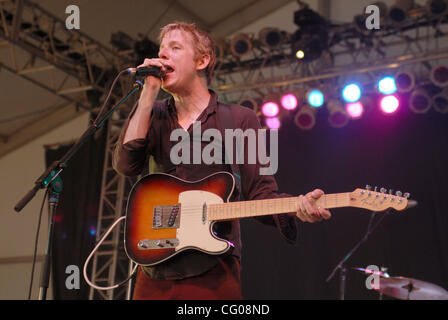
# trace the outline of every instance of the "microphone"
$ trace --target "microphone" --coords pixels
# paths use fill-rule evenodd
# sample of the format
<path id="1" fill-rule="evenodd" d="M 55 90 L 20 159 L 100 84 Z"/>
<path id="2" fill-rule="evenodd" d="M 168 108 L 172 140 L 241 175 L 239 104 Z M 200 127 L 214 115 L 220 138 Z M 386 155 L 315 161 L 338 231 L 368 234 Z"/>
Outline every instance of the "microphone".
<path id="1" fill-rule="evenodd" d="M 130 74 L 134 74 L 137 76 L 145 76 L 143 77 L 149 76 L 153 76 L 158 78 L 161 79 L 166 74 L 159 67 L 153 66 L 149 66 L 151 67 L 131 68 L 126 69 L 127 73 Z"/>

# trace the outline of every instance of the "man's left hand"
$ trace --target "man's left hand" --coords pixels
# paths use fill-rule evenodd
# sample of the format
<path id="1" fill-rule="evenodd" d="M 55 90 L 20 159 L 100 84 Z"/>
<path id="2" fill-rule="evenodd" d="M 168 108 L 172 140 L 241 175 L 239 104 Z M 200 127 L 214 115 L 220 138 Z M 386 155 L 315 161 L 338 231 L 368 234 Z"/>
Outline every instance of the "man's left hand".
<path id="1" fill-rule="evenodd" d="M 315 222 L 319 222 L 323 219 L 327 220 L 331 218 L 331 213 L 323 207 L 316 205 L 316 201 L 325 193 L 320 189 L 316 189 L 310 192 L 305 195 L 299 195 L 297 201 L 297 211 L 296 215 L 301 221 L 306 222 L 314 223 Z"/>

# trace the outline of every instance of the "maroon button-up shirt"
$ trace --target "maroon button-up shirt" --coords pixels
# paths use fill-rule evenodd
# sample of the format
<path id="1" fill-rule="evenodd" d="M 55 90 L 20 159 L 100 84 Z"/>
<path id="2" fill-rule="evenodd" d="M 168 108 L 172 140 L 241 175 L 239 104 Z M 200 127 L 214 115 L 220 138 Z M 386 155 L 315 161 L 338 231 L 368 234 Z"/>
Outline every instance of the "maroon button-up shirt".
<path id="1" fill-rule="evenodd" d="M 122 144 L 129 120 L 124 125 L 113 156 L 113 166 L 119 173 L 130 176 L 139 175 L 147 166 L 151 155 L 161 171 L 178 177 L 182 179 L 192 181 L 199 180 L 213 173 L 221 171 L 232 172 L 230 165 L 225 163 L 225 156 L 223 151 L 223 161 L 219 164 L 191 164 L 182 164 L 174 165 L 170 159 L 170 150 L 179 141 L 170 141 L 171 130 L 183 128 L 179 125 L 173 97 L 163 102 L 156 102 L 153 108 L 148 133 L 145 139 L 138 139 Z M 163 264 L 149 268 L 144 268 L 147 274 L 154 278 L 167 279 L 178 279 L 203 273 L 215 265 L 218 257 L 195 251 L 191 251 L 177 255 Z M 246 151 L 244 164 L 239 164 L 242 192 L 245 200 L 252 200 L 285 197 L 290 197 L 290 195 L 277 193 L 278 189 L 275 179 L 272 175 L 260 175 L 260 165 L 258 161 L 254 164 L 248 164 L 247 157 Z M 297 219 L 293 216 L 284 214 L 254 218 L 263 223 L 276 226 L 287 241 L 291 243 L 295 242 L 297 238 Z M 219 109 L 222 104 L 218 100 L 217 94 L 210 90 L 211 96 L 209 103 L 197 120 L 201 122 L 201 132 L 211 128 L 220 130 L 224 139 L 224 133 L 219 116 Z M 215 230 L 220 237 L 227 239 L 235 245 L 230 253 L 240 258 L 241 254 L 240 228 L 238 220 L 230 222 L 223 222 L 215 223 Z M 257 116 L 252 110 L 241 106 L 231 105 L 231 112 L 234 123 L 234 128 L 240 128 L 243 132 L 248 129 L 261 129 Z M 187 129 L 190 136 L 190 141 L 193 141 L 193 125 Z M 209 142 L 201 141 L 201 151 Z M 193 158 L 193 147 L 191 142 L 190 154 Z"/>

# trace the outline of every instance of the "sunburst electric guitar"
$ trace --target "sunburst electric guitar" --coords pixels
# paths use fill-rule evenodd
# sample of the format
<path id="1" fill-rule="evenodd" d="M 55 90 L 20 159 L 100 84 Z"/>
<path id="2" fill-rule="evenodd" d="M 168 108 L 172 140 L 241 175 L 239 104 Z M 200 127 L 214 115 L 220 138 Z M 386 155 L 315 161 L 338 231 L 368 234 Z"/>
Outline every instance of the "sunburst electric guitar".
<path id="1" fill-rule="evenodd" d="M 297 210 L 297 197 L 235 202 L 228 202 L 234 190 L 235 182 L 233 175 L 226 172 L 220 172 L 194 182 L 189 182 L 167 174 L 150 174 L 139 180 L 133 187 L 129 195 L 126 213 L 125 240 L 125 249 L 129 258 L 138 264 L 145 266 L 154 266 L 169 259 L 178 253 L 188 249 L 198 250 L 213 255 L 221 254 L 227 251 L 231 246 L 229 242 L 216 236 L 212 231 L 213 223 L 220 221 L 251 217 L 294 212 Z M 405 209 L 408 203 L 407 194 L 402 198 L 400 191 L 395 195 L 378 192 L 367 189 L 357 189 L 353 192 L 329 194 L 325 194 L 317 200 L 317 205 L 328 209 L 342 207 L 357 207 L 379 212 L 391 208 L 399 211 Z"/>

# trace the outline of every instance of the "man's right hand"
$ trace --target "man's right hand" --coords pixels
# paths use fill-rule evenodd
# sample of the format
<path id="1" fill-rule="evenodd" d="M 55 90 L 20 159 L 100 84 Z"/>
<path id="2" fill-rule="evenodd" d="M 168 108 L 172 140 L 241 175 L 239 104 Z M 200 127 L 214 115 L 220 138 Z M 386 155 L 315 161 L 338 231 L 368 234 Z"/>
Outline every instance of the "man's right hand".
<path id="1" fill-rule="evenodd" d="M 155 93 L 156 94 L 156 96 L 161 87 L 162 82 L 159 78 L 152 76 L 146 76 L 145 81 L 142 92 L 142 95 L 145 95 L 150 94 L 152 97 Z M 137 67 L 137 68 L 154 66 L 159 68 L 163 71 L 161 72 L 166 72 L 166 68 L 164 64 L 162 63 L 162 59 L 156 58 L 150 59 L 146 58 L 142 64 Z"/>
<path id="2" fill-rule="evenodd" d="M 162 80 L 153 76 L 147 76 L 144 83 L 135 113 L 130 120 L 123 139 L 123 144 L 136 139 L 141 139 L 146 137 L 148 132 L 151 112 L 162 84 Z M 161 59 L 156 58 L 152 59 L 145 59 L 144 62 L 137 67 L 149 67 L 153 66 L 158 67 L 165 73 L 166 69 Z"/>

